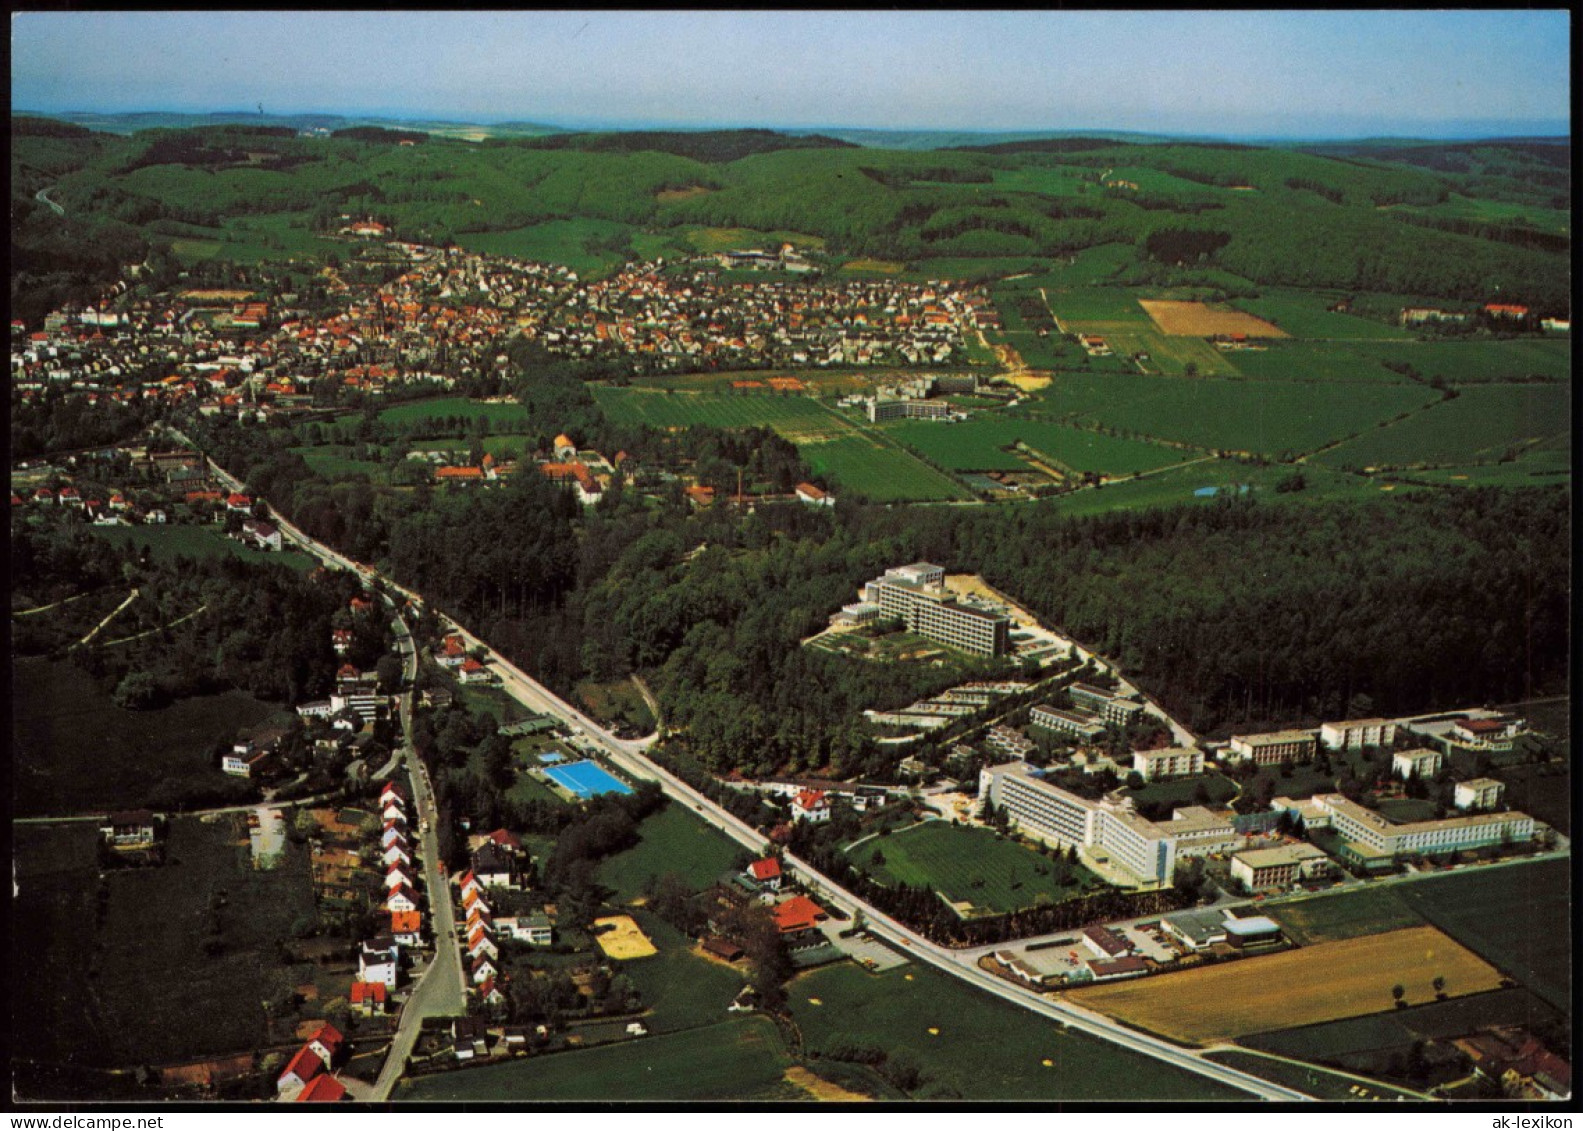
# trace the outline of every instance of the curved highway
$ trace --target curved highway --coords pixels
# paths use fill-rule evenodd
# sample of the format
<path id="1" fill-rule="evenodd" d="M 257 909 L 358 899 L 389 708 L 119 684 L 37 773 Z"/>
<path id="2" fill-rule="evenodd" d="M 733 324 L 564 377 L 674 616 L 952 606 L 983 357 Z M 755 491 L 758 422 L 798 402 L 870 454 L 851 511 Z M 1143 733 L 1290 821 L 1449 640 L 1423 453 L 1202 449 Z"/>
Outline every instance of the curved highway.
<path id="1" fill-rule="evenodd" d="M 871 934 L 930 964 L 993 995 L 1076 1030 L 1270 1101 L 1308 1101 L 1311 1096 L 1204 1058 L 1201 1053 L 1125 1027 L 1102 1014 L 1020 988 L 978 968 L 972 958 L 936 944 L 868 904 L 801 859 L 788 854 L 786 861 L 796 879 L 850 916 L 860 911 Z M 621 740 L 533 679 L 461 625 L 443 614 L 442 621 L 463 637 L 469 648 L 483 648 L 504 689 L 532 709 L 561 718 L 578 738 L 596 743 L 616 766 L 636 778 L 657 781 L 668 796 L 692 808 L 703 819 L 755 853 L 765 849 L 766 835 L 726 811 L 645 755 L 657 735 L 635 740 Z M 271 509 L 272 519 L 290 540 L 329 566 L 353 571 L 418 601 L 420 597 L 304 534 Z M 419 988 L 426 987 L 448 949 L 454 961 L 455 948 L 442 936 L 436 938 L 436 960 Z M 404 1058 L 391 1057 L 379 1091 L 385 1096 Z M 209 460 L 213 474 L 233 490 L 241 490 L 244 484 Z M 425 773 L 408 746 L 415 791 Z M 430 874 L 431 905 L 438 909 L 445 888 L 438 886 Z M 431 831 L 424 841 L 424 854 L 432 864 L 433 818 L 430 814 Z M 177 438 L 192 448 L 191 441 L 172 429 Z M 433 915 L 438 936 L 441 914 Z M 404 712 L 404 722 L 410 720 L 410 704 Z"/>

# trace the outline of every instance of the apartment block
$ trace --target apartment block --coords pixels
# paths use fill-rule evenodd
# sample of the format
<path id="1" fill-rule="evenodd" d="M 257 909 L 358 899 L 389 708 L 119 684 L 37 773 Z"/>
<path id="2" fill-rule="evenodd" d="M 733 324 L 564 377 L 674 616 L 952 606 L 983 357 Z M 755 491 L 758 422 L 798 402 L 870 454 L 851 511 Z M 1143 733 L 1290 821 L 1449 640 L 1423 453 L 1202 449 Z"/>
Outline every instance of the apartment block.
<path id="1" fill-rule="evenodd" d="M 1047 706 L 1037 706 L 1030 711 L 1030 726 L 1075 738 L 1083 742 L 1093 743 L 1103 739 L 1106 727 L 1095 716 L 1073 712 Z"/>
<path id="2" fill-rule="evenodd" d="M 1327 749 L 1340 750 L 1370 747 L 1388 746 L 1395 740 L 1396 724 L 1393 720 L 1376 718 L 1326 723 L 1322 724 L 1319 734 L 1321 744 Z"/>
<path id="3" fill-rule="evenodd" d="M 1196 748 L 1182 747 L 1169 747 L 1161 749 L 1134 752 L 1132 758 L 1132 769 L 1148 781 L 1164 778 L 1188 776 L 1202 773 L 1204 768 L 1204 753 Z"/>
<path id="4" fill-rule="evenodd" d="M 1142 704 L 1133 699 L 1120 696 L 1113 692 L 1082 682 L 1073 684 L 1068 690 L 1074 704 L 1092 712 L 1105 722 L 1125 726 L 1142 711 Z"/>
<path id="5" fill-rule="evenodd" d="M 1274 732 L 1245 735 L 1232 735 L 1228 745 L 1228 753 L 1232 758 L 1243 761 L 1251 760 L 1258 765 L 1277 765 L 1284 762 L 1299 763 L 1311 761 L 1317 753 L 1318 734 L 1311 730 L 1285 730 Z"/>

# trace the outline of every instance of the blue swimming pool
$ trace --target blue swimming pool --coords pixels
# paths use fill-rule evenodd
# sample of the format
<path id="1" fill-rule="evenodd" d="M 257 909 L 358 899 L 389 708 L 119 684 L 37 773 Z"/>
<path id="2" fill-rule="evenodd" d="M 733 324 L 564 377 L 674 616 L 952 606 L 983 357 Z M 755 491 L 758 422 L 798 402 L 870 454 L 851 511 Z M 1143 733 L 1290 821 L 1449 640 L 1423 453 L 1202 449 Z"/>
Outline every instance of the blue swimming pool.
<path id="1" fill-rule="evenodd" d="M 609 793 L 629 794 L 634 791 L 626 784 L 605 770 L 595 762 L 586 760 L 551 768 L 544 771 L 547 777 L 583 799 Z"/>

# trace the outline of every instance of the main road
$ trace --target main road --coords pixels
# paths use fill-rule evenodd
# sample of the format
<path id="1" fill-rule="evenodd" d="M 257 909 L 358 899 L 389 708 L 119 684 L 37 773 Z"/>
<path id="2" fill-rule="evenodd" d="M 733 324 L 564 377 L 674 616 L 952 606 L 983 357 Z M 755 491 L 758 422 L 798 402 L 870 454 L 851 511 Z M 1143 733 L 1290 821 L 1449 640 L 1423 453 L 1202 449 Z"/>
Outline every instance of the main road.
<path id="1" fill-rule="evenodd" d="M 1049 999 L 984 972 L 970 958 L 938 945 L 867 903 L 797 856 L 788 855 L 785 861 L 796 880 L 848 915 L 862 914 L 869 932 L 903 951 L 993 995 L 1065 1026 L 1269 1101 L 1307 1101 L 1311 1096 L 1206 1059 L 1201 1053 L 1125 1027 L 1110 1018 L 1067 1001 Z M 483 649 L 504 690 L 531 709 L 558 718 L 579 737 L 597 745 L 614 765 L 636 778 L 657 781 L 667 796 L 693 809 L 704 820 L 755 853 L 765 849 L 765 834 L 732 815 L 646 755 L 657 734 L 634 740 L 620 739 L 525 673 L 450 617 L 441 617 L 470 647 Z M 417 1022 L 407 1025 L 411 1016 L 444 1014 L 439 999 L 449 999 L 452 985 L 461 996 L 458 950 L 446 933 L 452 928 L 449 900 L 438 873 L 432 790 L 408 739 L 406 753 L 420 812 L 427 815 L 429 828 L 422 845 L 436 936 L 436 958 L 413 991 L 373 1098 L 387 1099 L 416 1038 Z M 416 600 L 418 595 L 383 578 L 373 568 L 359 564 L 312 539 L 277 515 L 274 520 L 291 540 L 329 566 L 352 570 Z M 243 484 L 210 460 L 209 465 L 221 481 L 239 492 Z M 403 725 L 410 725 L 411 702 L 403 702 Z M 443 971 L 447 960 L 455 964 L 456 981 Z M 438 981 L 446 987 L 431 992 L 428 986 Z M 172 430 L 178 439 L 192 447 L 191 441 Z"/>

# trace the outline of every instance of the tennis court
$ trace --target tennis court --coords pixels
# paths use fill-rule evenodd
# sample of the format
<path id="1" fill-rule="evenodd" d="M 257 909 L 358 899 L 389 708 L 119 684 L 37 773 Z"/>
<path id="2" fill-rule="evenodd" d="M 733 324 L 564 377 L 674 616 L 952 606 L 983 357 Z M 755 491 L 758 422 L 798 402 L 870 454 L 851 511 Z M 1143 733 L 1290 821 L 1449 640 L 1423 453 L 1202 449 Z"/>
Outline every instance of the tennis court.
<path id="1" fill-rule="evenodd" d="M 581 799 L 608 793 L 631 794 L 633 789 L 594 762 L 585 760 L 544 770 L 546 776 Z"/>

